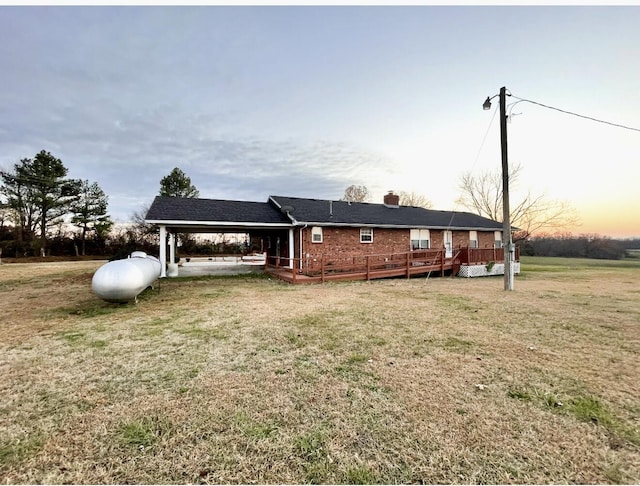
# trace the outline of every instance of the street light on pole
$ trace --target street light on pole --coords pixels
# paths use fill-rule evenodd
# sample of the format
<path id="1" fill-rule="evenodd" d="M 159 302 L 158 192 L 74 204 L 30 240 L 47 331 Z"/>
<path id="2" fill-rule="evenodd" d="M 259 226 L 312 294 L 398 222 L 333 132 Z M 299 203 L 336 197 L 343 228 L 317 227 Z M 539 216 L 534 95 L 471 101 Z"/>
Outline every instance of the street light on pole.
<path id="1" fill-rule="evenodd" d="M 502 164 L 502 175 L 503 189 L 502 193 L 503 201 L 503 240 L 504 262 L 504 290 L 514 290 L 513 256 L 514 250 L 511 235 L 510 211 L 509 202 L 509 179 L 507 149 L 507 130 L 506 123 L 507 119 L 506 112 L 506 88 L 502 87 L 498 95 L 492 97 L 488 97 L 483 104 L 483 109 L 488 111 L 491 107 L 491 100 L 499 95 L 500 111 L 501 154 Z"/>

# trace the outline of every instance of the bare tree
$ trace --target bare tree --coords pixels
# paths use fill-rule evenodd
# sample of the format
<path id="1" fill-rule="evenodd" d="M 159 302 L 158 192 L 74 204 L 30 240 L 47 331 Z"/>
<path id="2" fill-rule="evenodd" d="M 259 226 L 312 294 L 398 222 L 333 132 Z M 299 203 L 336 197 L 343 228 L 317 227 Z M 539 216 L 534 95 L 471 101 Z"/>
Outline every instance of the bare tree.
<path id="1" fill-rule="evenodd" d="M 131 215 L 130 220 L 133 224 L 133 228 L 135 228 L 135 232 L 144 239 L 150 235 L 155 235 L 157 229 L 155 225 L 146 223 L 145 219 L 150 207 L 150 204 L 144 204 L 138 211 L 134 211 Z"/>
<path id="2" fill-rule="evenodd" d="M 341 200 L 351 202 L 368 202 L 370 195 L 369 191 L 366 186 L 350 185 L 352 186 L 347 187 Z"/>
<path id="3" fill-rule="evenodd" d="M 523 240 L 528 238 L 536 232 L 554 230 L 578 224 L 579 219 L 576 214 L 575 210 L 568 202 L 564 201 L 547 199 L 544 194 L 534 195 L 528 192 L 521 201 L 511 204 L 511 225 L 518 229 L 515 233 L 515 240 Z M 478 175 L 468 172 L 462 175 L 459 184 L 461 195 L 456 202 L 469 210 L 482 216 L 501 222 L 502 218 L 502 171 L 493 172 L 485 171 Z M 516 182 L 522 170 L 520 164 L 514 164 L 509 171 L 509 180 L 512 185 Z"/>
<path id="4" fill-rule="evenodd" d="M 5 223 L 9 221 L 9 210 L 8 205 L 6 205 L 1 202 L 0 203 L 0 233 L 4 229 Z"/>
<path id="5" fill-rule="evenodd" d="M 424 208 L 429 209 L 433 207 L 432 202 L 425 196 L 414 192 L 410 192 L 401 191 L 399 194 L 400 198 L 399 202 L 400 206 L 411 206 Z"/>
<path id="6" fill-rule="evenodd" d="M 6 197 L 6 206 L 9 211 L 8 219 L 12 220 L 15 229 L 16 239 L 21 251 L 23 247 L 24 242 L 30 242 L 36 233 L 38 219 L 38 210 L 37 206 L 33 200 L 33 192 L 28 180 L 25 180 L 21 173 L 21 168 L 31 160 L 29 159 L 23 159 L 18 163 L 14 164 L 13 170 L 7 171 L 0 171 L 0 176 L 1 182 L 0 189 L 0 193 Z"/>

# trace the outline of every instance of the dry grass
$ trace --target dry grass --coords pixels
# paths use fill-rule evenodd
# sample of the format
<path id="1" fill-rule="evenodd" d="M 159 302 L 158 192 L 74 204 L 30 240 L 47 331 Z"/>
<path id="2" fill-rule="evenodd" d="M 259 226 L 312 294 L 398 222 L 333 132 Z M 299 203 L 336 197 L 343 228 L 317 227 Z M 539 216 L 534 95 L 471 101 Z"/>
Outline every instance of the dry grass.
<path id="1" fill-rule="evenodd" d="M 101 262 L 0 265 L 0 397 L 0 483 L 640 483 L 640 385 L 638 378 L 640 343 L 640 268 L 524 264 L 514 292 L 503 292 L 501 278 L 469 279 L 438 278 L 345 283 L 295 287 L 262 277 L 179 279 L 163 280 L 156 289 L 145 292 L 137 305 L 107 304 L 90 293 L 90 279 Z"/>

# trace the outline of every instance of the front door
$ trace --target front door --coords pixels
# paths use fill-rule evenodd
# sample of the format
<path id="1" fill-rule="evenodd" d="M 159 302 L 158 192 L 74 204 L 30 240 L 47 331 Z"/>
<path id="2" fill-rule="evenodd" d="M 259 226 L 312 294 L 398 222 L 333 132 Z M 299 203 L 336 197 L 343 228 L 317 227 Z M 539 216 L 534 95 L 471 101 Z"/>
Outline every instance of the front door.
<path id="1" fill-rule="evenodd" d="M 453 254 L 452 249 L 453 251 L 453 240 L 452 231 L 445 231 L 444 234 L 445 257 L 446 258 L 452 258 Z"/>

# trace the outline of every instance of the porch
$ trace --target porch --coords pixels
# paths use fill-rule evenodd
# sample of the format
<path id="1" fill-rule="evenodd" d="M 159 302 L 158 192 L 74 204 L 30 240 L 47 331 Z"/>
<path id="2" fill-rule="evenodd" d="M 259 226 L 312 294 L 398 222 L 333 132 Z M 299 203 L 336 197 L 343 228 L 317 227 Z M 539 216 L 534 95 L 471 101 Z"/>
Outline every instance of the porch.
<path id="1" fill-rule="evenodd" d="M 504 260 L 504 251 L 500 248 L 491 249 L 463 248 L 454 250 L 451 256 L 447 256 L 444 249 L 418 250 L 400 253 L 373 255 L 363 255 L 343 257 L 297 258 L 267 257 L 265 264 L 265 272 L 290 283 L 297 284 L 323 283 L 327 281 L 366 280 L 395 277 L 410 278 L 414 276 L 434 274 L 439 276 L 458 275 L 462 268 L 491 266 Z M 480 276 L 466 270 L 463 276 Z M 516 247 L 515 261 L 519 263 L 519 252 Z"/>

